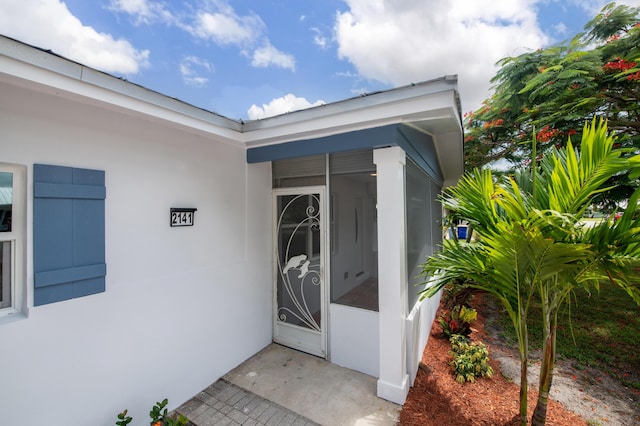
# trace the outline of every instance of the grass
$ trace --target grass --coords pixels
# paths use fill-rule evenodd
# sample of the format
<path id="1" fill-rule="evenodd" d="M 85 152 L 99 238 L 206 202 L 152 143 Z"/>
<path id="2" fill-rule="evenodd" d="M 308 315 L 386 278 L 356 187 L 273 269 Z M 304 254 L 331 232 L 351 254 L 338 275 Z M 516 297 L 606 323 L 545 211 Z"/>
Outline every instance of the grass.
<path id="1" fill-rule="evenodd" d="M 559 317 L 556 348 L 558 357 L 576 360 L 576 367 L 587 366 L 593 367 L 607 373 L 625 385 L 640 390 L 640 349 L 639 345 L 640 327 L 640 307 L 629 297 L 625 291 L 608 283 L 601 285 L 599 294 L 596 290 L 590 294 L 583 290 L 577 290 L 571 304 L 566 304 Z M 539 304 L 533 306 L 529 322 L 530 350 L 541 349 L 542 343 L 541 313 Z M 499 319 L 508 339 L 516 342 L 512 324 L 505 313 Z"/>

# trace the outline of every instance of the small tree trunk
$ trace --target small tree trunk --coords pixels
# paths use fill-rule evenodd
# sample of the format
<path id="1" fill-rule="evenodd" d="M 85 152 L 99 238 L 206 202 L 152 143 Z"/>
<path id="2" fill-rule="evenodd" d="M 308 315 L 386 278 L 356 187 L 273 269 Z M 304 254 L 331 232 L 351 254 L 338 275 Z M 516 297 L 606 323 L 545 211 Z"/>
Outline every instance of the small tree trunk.
<path id="1" fill-rule="evenodd" d="M 525 353 L 524 357 L 521 353 L 520 359 L 521 365 L 521 374 L 520 399 L 520 423 L 522 426 L 526 426 L 528 422 L 527 408 L 528 388 L 528 365 L 528 357 Z"/>
<path id="2" fill-rule="evenodd" d="M 556 312 L 554 308 L 553 312 L 549 312 L 547 320 L 548 329 L 546 333 L 541 363 L 539 387 L 539 394 L 536 406 L 532 418 L 532 426 L 544 426 L 546 422 L 546 415 L 547 411 L 549 394 L 552 383 L 553 373 L 555 361 L 556 347 L 556 331 L 557 323 Z"/>
<path id="3" fill-rule="evenodd" d="M 520 339 L 519 346 L 521 370 L 520 385 L 520 422 L 521 426 L 526 426 L 528 422 L 528 414 L 527 416 L 528 402 L 528 333 L 526 321 L 526 315 L 521 315 L 520 330 L 519 335 Z"/>

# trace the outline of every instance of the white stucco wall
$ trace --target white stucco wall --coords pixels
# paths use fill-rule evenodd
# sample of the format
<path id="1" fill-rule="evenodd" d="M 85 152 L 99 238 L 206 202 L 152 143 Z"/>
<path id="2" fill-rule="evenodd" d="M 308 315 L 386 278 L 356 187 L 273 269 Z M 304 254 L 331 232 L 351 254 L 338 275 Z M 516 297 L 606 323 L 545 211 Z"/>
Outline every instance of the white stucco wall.
<path id="1" fill-rule="evenodd" d="M 329 331 L 331 354 L 330 359 L 332 363 L 361 372 L 375 377 L 379 376 L 379 312 L 331 303 L 330 308 L 330 324 Z"/>
<path id="2" fill-rule="evenodd" d="M 0 83 L 0 162 L 27 165 L 27 285 L 28 317 L 10 322 L 0 320 L 0 408 L 3 424 L 113 425 L 119 412 L 127 407 L 136 424 L 143 424 L 153 403 L 167 397 L 172 409 L 271 342 L 271 187 L 269 163 L 246 165 L 244 147 L 207 138 L 204 134 L 87 104 Z M 104 170 L 106 174 L 106 293 L 33 308 L 32 217 L 33 163 L 42 163 Z M 169 207 L 196 207 L 195 227 L 169 228 Z"/>

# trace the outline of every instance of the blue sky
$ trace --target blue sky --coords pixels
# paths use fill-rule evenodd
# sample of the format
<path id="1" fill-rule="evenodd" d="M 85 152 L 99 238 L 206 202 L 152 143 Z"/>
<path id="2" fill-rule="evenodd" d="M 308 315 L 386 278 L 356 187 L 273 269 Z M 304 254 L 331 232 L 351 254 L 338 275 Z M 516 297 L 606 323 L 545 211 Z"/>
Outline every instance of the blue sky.
<path id="1" fill-rule="evenodd" d="M 236 119 L 253 119 L 283 113 L 321 103 L 330 103 L 362 94 L 457 73 L 464 112 L 474 109 L 491 93 L 489 80 L 496 72 L 495 62 L 504 57 L 543 47 L 568 38 L 580 31 L 607 1 L 593 0 L 224 0 L 154 1 L 150 0 L 0 0 L 0 33 L 37 46 L 194 105 Z M 620 3 L 640 6 L 640 0 L 628 0 Z"/>

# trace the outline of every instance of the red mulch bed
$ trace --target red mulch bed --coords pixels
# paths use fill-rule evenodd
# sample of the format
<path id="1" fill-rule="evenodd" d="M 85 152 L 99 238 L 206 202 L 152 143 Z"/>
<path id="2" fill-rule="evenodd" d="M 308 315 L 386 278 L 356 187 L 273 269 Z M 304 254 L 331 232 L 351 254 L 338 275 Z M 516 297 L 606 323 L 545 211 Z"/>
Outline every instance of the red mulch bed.
<path id="1" fill-rule="evenodd" d="M 422 363 L 415 382 L 401 411 L 399 425 L 408 426 L 426 426 L 489 425 L 496 426 L 519 425 L 519 386 L 509 381 L 500 374 L 499 362 L 493 360 L 489 361 L 495 373 L 492 378 L 480 378 L 474 383 L 461 384 L 456 382 L 449 366 L 450 358 L 450 344 L 447 339 L 442 338 L 442 330 L 437 321 L 435 321 L 427 346 L 423 354 Z M 568 426 L 585 425 L 586 421 L 555 401 L 549 401 L 547 413 L 547 425 L 556 426 Z M 478 317 L 473 324 L 471 338 L 475 341 L 482 341 L 488 348 L 490 358 L 493 345 L 488 341 L 484 326 L 488 308 L 482 295 L 475 295 L 473 304 L 478 312 Z M 537 391 L 530 386 L 528 394 L 529 421 L 536 403 Z M 516 348 L 513 356 L 518 357 Z M 441 314 L 439 310 L 436 318 Z"/>

